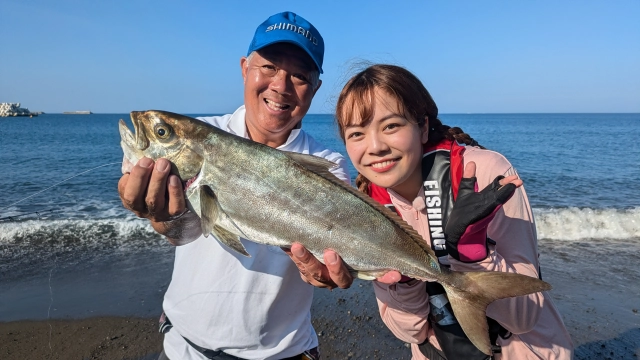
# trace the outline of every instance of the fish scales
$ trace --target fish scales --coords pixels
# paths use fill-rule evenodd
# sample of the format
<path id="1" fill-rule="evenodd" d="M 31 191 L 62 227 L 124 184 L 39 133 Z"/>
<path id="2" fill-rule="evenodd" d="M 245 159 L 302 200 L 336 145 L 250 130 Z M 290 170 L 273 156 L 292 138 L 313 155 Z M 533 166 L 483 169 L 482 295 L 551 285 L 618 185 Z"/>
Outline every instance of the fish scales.
<path id="1" fill-rule="evenodd" d="M 217 196 L 221 209 L 232 218 L 241 231 L 250 239 L 271 245 L 288 246 L 295 242 L 300 242 L 321 260 L 324 249 L 331 248 L 338 252 L 346 262 L 357 269 L 378 272 L 382 270 L 399 269 L 404 273 L 415 277 L 426 278 L 438 277 L 436 273 L 428 273 L 421 269 L 426 262 L 434 261 L 400 228 L 380 213 L 379 208 L 372 207 L 352 192 L 336 184 L 339 180 L 332 181 L 301 166 L 284 153 L 266 146 L 247 142 L 232 135 L 221 134 L 210 137 L 204 149 L 205 154 L 216 154 L 204 157 L 211 160 L 207 165 L 207 173 L 203 177 Z M 223 146 L 237 141 L 244 146 Z M 391 251 L 398 256 L 387 256 Z"/>

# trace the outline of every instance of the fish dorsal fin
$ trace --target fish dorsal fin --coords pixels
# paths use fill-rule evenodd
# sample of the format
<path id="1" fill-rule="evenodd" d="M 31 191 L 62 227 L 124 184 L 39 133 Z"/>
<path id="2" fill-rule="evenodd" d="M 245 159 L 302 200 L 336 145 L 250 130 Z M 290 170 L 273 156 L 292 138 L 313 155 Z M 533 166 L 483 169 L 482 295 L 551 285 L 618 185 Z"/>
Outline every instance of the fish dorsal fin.
<path id="1" fill-rule="evenodd" d="M 286 154 L 297 163 L 303 166 L 319 176 L 341 187 L 368 204 L 386 217 L 394 222 L 406 233 L 437 263 L 437 259 L 435 253 L 424 238 L 414 229 L 408 224 L 396 213 L 385 207 L 369 196 L 357 190 L 337 177 L 328 170 L 337 166 L 337 164 L 323 158 L 311 155 L 287 152 Z"/>
<path id="2" fill-rule="evenodd" d="M 343 182 L 335 176 L 330 170 L 338 166 L 337 164 L 324 158 L 313 155 L 290 152 L 285 152 L 287 156 L 302 166 L 311 171 L 326 178 L 334 178 L 339 181 Z"/>
<path id="3" fill-rule="evenodd" d="M 213 234 L 218 240 L 230 248 L 245 256 L 250 257 L 250 255 L 242 244 L 238 235 L 229 231 L 217 224 L 220 217 L 225 215 L 220 208 L 214 192 L 207 186 L 201 186 L 200 195 L 201 224 L 203 233 L 206 238 L 209 234 Z"/>

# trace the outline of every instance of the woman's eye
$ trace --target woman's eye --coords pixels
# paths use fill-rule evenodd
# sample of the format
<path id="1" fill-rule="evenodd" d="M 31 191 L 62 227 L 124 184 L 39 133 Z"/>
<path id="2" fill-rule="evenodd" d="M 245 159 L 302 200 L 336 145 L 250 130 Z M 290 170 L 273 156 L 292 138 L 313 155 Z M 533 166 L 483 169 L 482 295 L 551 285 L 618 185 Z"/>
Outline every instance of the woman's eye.
<path id="1" fill-rule="evenodd" d="M 354 132 L 347 134 L 347 139 L 350 139 L 358 137 L 362 135 L 362 133 L 358 132 Z"/>

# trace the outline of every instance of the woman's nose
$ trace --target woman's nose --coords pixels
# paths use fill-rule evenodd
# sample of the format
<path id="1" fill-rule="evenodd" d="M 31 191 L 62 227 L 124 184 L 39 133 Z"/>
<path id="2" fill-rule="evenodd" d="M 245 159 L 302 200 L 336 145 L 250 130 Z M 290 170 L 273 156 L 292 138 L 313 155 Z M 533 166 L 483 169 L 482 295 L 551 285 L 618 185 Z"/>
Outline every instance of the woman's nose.
<path id="1" fill-rule="evenodd" d="M 378 153 L 386 151 L 390 148 L 389 147 L 384 140 L 384 139 L 377 134 L 372 134 L 369 138 L 369 148 L 371 153 Z"/>

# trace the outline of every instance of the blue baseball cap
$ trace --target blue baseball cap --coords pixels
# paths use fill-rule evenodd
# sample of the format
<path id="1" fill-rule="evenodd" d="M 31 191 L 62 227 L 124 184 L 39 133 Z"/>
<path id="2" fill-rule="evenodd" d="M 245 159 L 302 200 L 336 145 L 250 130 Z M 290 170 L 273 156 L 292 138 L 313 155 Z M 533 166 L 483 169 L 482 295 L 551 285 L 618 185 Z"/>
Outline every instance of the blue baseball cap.
<path id="1" fill-rule="evenodd" d="M 322 37 L 315 27 L 304 18 L 292 12 L 283 12 L 271 16 L 257 28 L 247 54 L 247 56 L 253 52 L 275 43 L 285 42 L 294 44 L 306 51 L 312 59 L 321 73 L 323 73 L 322 67 L 324 52 L 324 42 Z"/>

